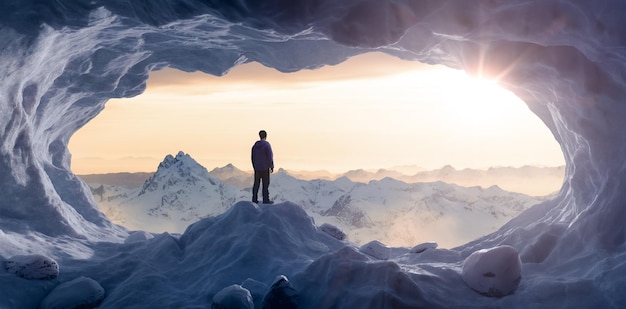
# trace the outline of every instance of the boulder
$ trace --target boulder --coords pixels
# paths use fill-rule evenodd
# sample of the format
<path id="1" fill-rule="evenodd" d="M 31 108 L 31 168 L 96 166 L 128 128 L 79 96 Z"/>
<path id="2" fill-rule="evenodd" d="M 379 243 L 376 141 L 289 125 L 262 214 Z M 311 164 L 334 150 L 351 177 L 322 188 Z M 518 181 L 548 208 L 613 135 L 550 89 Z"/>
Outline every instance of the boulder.
<path id="1" fill-rule="evenodd" d="M 19 256 L 14 256 L 5 261 L 5 267 L 7 271 L 25 279 L 33 279 L 48 280 L 57 278 L 59 274 L 59 266 L 57 262 L 51 258 L 41 255 L 17 255 Z"/>
<path id="2" fill-rule="evenodd" d="M 223 289 L 216 294 L 213 298 L 212 309 L 254 309 L 254 305 L 252 297 L 250 291 L 244 288 L 240 285 L 234 284 Z"/>
<path id="3" fill-rule="evenodd" d="M 55 288 L 45 297 L 40 305 L 40 309 L 73 309 L 77 308 L 86 309 L 96 308 L 101 303 L 105 296 L 105 290 L 98 282 L 90 278 L 81 276 L 73 280 L 66 282 L 60 284 Z"/>
<path id="4" fill-rule="evenodd" d="M 517 250 L 510 246 L 505 245 L 487 249 L 480 250 L 473 253 L 464 260 L 462 271 L 462 278 L 469 287 L 478 292 L 484 295 L 492 297 L 500 297 L 508 295 L 514 292 L 519 286 L 521 279 L 521 261 Z"/>

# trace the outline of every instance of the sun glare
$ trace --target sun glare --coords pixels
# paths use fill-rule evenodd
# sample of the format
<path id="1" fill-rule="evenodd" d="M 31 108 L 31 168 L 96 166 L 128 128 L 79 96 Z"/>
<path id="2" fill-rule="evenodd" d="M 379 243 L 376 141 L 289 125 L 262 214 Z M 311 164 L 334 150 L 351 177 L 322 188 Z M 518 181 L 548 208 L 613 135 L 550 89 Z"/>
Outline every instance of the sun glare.
<path id="1" fill-rule="evenodd" d="M 451 82 L 451 88 L 456 89 L 450 92 L 449 102 L 453 104 L 457 114 L 471 121 L 480 121 L 495 120 L 505 113 L 516 109 L 516 103 L 519 107 L 524 104 L 512 93 L 500 87 L 496 82 L 480 78 L 469 77 L 464 75 L 457 78 Z"/>

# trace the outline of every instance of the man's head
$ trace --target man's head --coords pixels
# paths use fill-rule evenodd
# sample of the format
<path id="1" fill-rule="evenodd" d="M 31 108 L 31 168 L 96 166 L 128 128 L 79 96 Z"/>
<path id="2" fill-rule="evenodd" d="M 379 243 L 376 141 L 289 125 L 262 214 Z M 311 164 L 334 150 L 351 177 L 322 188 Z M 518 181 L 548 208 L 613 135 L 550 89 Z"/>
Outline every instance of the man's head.
<path id="1" fill-rule="evenodd" d="M 259 136 L 262 140 L 266 139 L 267 135 L 266 131 L 262 130 L 260 131 L 259 132 Z"/>

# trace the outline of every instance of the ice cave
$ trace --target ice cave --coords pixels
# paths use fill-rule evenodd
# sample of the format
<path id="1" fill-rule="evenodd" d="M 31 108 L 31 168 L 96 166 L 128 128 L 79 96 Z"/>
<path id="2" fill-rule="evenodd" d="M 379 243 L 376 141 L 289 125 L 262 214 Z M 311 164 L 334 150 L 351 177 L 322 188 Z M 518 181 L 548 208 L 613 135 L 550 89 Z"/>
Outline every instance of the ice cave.
<path id="1" fill-rule="evenodd" d="M 299 308 L 378 308 L 455 307 L 626 307 L 626 268 L 626 175 L 624 160 L 626 153 L 626 105 L 622 101 L 626 96 L 626 2 L 619 0 L 590 1 L 544 0 L 525 1 L 499 0 L 332 0 L 266 1 L 244 0 L 108 1 L 5 0 L 0 3 L 0 75 L 2 79 L 0 101 L 0 260 L 27 254 L 51 255 L 59 262 L 60 274 L 55 280 L 26 280 L 0 270 L 0 308 L 54 308 L 46 297 L 55 286 L 87 275 L 100 283 L 106 292 L 100 308 L 197 308 L 210 306 L 212 297 L 231 284 L 240 284 L 252 292 L 253 306 L 261 307 L 256 292 L 284 274 L 276 283 L 285 284 L 287 277 L 300 298 Z M 532 207 L 492 234 L 455 249 L 374 263 L 355 249 L 321 237 L 315 226 L 292 231 L 300 243 L 280 246 L 291 257 L 255 261 L 253 252 L 264 251 L 258 243 L 233 241 L 237 230 L 216 219 L 196 223 L 179 238 L 164 234 L 142 245 L 122 245 L 129 231 L 112 224 L 97 208 L 87 186 L 72 173 L 67 145 L 71 135 L 96 116 L 110 98 L 135 97 L 143 92 L 149 72 L 166 67 L 222 75 L 238 64 L 254 61 L 286 73 L 340 63 L 352 56 L 370 51 L 383 52 L 403 59 L 446 66 L 501 79 L 502 84 L 526 102 L 552 132 L 562 149 L 567 165 L 563 187 L 555 199 Z M 515 248 L 522 262 L 522 280 L 516 293 L 502 297 L 486 297 L 467 288 L 458 275 L 460 264 L 474 252 L 503 245 Z M 269 211 L 241 204 L 228 215 L 229 220 L 277 220 L 274 215 L 305 217 L 290 205 Z M 230 249 L 244 254 L 245 260 L 202 256 L 208 251 L 225 249 L 207 233 L 219 225 L 232 242 Z M 249 308 L 243 303 L 231 308 Z"/>

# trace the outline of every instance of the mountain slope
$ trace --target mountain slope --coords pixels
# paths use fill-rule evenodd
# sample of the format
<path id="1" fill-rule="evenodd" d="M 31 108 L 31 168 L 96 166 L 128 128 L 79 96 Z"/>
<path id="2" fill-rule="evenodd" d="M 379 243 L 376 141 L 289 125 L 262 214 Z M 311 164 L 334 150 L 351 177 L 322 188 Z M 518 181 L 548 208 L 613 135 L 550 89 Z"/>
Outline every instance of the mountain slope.
<path id="1" fill-rule="evenodd" d="M 141 187 L 128 189 L 111 186 L 105 186 L 105 191 L 109 192 L 99 203 L 101 210 L 115 222 L 132 229 L 141 229 L 154 232 L 182 232 L 190 224 L 202 218 L 222 213 L 237 201 L 243 199 L 243 192 L 233 187 L 224 184 L 216 178 L 210 175 L 207 170 L 188 155 L 181 151 L 175 156 L 167 155 L 154 174 Z"/>

